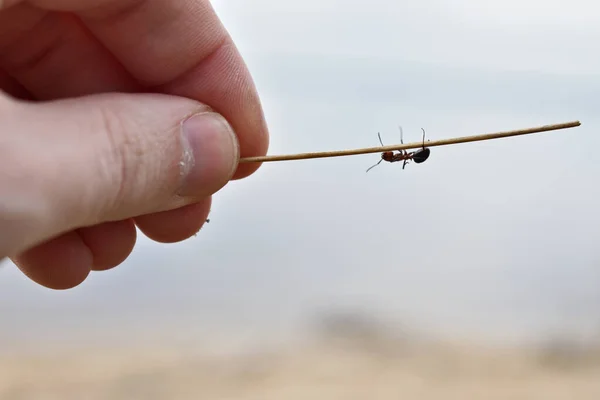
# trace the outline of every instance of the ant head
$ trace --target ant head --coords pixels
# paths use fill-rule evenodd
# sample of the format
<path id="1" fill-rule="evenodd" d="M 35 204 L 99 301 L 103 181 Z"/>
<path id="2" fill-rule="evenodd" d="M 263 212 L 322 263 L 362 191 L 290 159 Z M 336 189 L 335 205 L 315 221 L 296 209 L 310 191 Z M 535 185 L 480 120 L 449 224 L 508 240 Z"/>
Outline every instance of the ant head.
<path id="1" fill-rule="evenodd" d="M 389 161 L 393 159 L 394 155 L 395 154 L 391 151 L 387 151 L 382 153 L 381 154 L 381 158 L 386 161 Z"/>
<path id="2" fill-rule="evenodd" d="M 421 163 L 425 162 L 428 158 L 430 154 L 430 149 L 428 148 L 424 148 L 414 153 L 413 157 L 413 161 L 416 163 Z"/>

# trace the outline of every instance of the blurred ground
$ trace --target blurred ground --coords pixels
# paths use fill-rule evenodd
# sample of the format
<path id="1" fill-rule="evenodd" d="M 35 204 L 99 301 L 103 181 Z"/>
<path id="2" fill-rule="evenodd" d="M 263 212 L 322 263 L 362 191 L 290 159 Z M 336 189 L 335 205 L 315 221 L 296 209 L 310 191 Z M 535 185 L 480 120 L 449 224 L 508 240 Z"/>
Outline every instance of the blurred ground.
<path id="1" fill-rule="evenodd" d="M 554 342 L 536 349 L 514 349 L 486 348 L 469 343 L 444 343 L 440 341 L 414 340 L 405 335 L 390 335 L 370 323 L 343 317 L 324 320 L 315 336 L 308 341 L 275 349 L 215 355 L 216 344 L 204 342 L 195 347 L 139 347 L 104 349 L 91 349 L 23 356 L 15 353 L 2 359 L 0 365 L 0 398 L 4 400 L 43 399 L 146 399 L 338 399 L 397 399 L 401 396 L 422 399 L 600 399 L 600 347 Z"/>

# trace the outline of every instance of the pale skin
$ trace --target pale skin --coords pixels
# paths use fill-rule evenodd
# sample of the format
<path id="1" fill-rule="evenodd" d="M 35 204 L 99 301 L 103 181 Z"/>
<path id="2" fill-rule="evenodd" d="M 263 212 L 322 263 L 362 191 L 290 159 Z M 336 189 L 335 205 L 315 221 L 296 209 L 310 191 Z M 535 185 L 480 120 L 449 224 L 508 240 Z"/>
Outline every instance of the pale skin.
<path id="1" fill-rule="evenodd" d="M 244 178 L 254 173 L 260 164 L 237 164 L 240 157 L 265 155 L 268 147 L 268 134 L 259 99 L 250 75 L 238 51 L 207 0 L 0 0 L 0 261 L 9 257 L 29 279 L 52 289 L 68 289 L 81 284 L 92 271 L 108 270 L 124 263 L 136 244 L 136 225 L 148 238 L 165 243 L 183 241 L 198 232 L 210 214 L 211 196 L 231 180 Z"/>

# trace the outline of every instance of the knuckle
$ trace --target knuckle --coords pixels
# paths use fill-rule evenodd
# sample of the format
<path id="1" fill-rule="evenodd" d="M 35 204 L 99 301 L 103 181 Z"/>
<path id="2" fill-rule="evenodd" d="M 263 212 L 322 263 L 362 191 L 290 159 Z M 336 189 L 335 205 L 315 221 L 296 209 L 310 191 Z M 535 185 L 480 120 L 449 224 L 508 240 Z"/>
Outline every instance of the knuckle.
<path id="1" fill-rule="evenodd" d="M 107 188 L 101 195 L 103 199 L 101 207 L 97 212 L 104 218 L 120 219 L 151 212 L 163 203 L 172 201 L 180 179 L 179 173 L 180 149 L 179 141 L 163 122 L 157 121 L 145 110 L 139 111 L 134 107 L 130 98 L 112 99 L 105 104 L 100 104 L 97 108 L 99 126 L 92 127 L 92 131 L 99 132 L 101 144 L 96 151 L 94 164 L 98 165 L 99 183 L 103 188 Z"/>
<path id="2" fill-rule="evenodd" d="M 140 153 L 140 144 L 132 130 L 130 130 L 124 116 L 117 112 L 112 107 L 98 107 L 100 129 L 96 130 L 103 135 L 106 145 L 100 147 L 101 154 L 98 155 L 99 165 L 99 171 L 102 180 L 107 184 L 102 186 L 109 188 L 109 192 L 105 194 L 107 203 L 105 206 L 110 210 L 117 210 L 127 195 L 127 188 L 130 187 L 138 172 L 137 163 L 133 159 L 135 155 Z M 105 215 L 104 209 L 100 212 Z"/>

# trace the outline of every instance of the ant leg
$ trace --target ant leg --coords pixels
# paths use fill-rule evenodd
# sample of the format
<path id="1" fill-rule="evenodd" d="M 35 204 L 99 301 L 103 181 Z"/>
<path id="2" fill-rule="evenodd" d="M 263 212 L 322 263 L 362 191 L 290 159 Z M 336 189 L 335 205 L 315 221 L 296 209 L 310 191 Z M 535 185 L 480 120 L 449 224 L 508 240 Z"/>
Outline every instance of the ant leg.
<path id="1" fill-rule="evenodd" d="M 425 137 L 425 130 L 422 128 L 421 128 L 423 132 L 423 137 L 422 141 L 423 140 L 422 146 L 424 149 L 425 145 L 424 147 Z"/>
<path id="2" fill-rule="evenodd" d="M 403 165 L 402 169 L 404 170 L 406 165 L 408 164 L 409 160 L 405 159 L 403 163 Z"/>
<path id="3" fill-rule="evenodd" d="M 366 170 L 366 172 L 370 172 L 368 171 L 380 164 L 383 160 L 384 159 L 380 159 L 380 161 Z"/>
<path id="4" fill-rule="evenodd" d="M 403 131 L 401 126 L 399 126 L 400 134 L 401 144 L 403 144 Z"/>
<path id="5" fill-rule="evenodd" d="M 378 137 L 382 147 L 384 146 L 384 145 L 381 138 L 379 131 L 378 133 Z"/>

